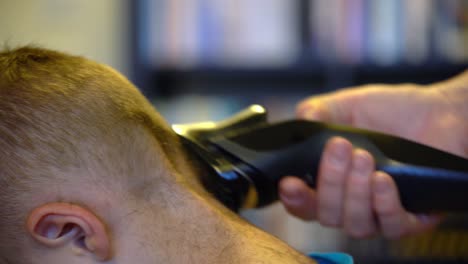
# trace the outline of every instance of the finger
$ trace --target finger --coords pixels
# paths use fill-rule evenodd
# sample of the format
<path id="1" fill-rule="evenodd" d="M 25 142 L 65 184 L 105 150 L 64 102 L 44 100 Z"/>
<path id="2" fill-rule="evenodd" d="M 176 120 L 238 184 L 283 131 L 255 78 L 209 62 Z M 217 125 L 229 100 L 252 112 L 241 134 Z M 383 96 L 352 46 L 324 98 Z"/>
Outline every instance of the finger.
<path id="1" fill-rule="evenodd" d="M 373 216 L 371 184 L 371 179 L 374 169 L 374 161 L 371 155 L 367 151 L 360 149 L 353 150 L 353 152 L 351 169 L 347 180 L 346 189 L 346 193 L 344 205 L 344 230 L 351 236 L 357 238 L 364 238 L 375 234 L 376 230 L 375 220 Z"/>
<path id="2" fill-rule="evenodd" d="M 405 236 L 410 235 L 421 233 L 434 228 L 441 222 L 442 218 L 441 216 L 433 215 L 418 215 L 407 212 L 406 211 L 404 216 L 405 226 L 405 231 L 398 236 L 390 236 L 387 238 L 392 239 L 400 238 Z"/>
<path id="3" fill-rule="evenodd" d="M 381 230 L 384 237 L 391 239 L 395 239 L 410 234 L 420 233 L 437 225 L 440 221 L 442 217 L 434 216 L 427 216 L 421 215 L 417 216 L 408 212 L 402 207 L 396 185 L 392 178 L 387 174 L 383 172 L 375 172 L 373 179 L 373 197 L 374 209 L 377 215 Z"/>
<path id="4" fill-rule="evenodd" d="M 320 223 L 326 226 L 332 226 L 337 227 L 342 225 L 342 213 L 346 179 L 348 171 L 351 165 L 352 147 L 350 142 L 342 138 L 334 137 L 328 141 L 325 147 L 319 167 L 317 189 L 318 193 L 317 200 L 317 217 Z"/>
<path id="5" fill-rule="evenodd" d="M 441 223 L 445 216 L 441 215 L 431 214 L 418 214 L 414 215 L 410 213 L 408 213 L 409 217 L 413 217 L 416 218 L 415 224 L 410 226 L 410 227 L 407 233 L 410 234 L 417 234 L 434 228 Z"/>
<path id="6" fill-rule="evenodd" d="M 297 117 L 312 120 L 327 121 L 329 122 L 353 125 L 353 114 L 357 107 L 361 107 L 361 105 L 358 101 L 367 93 L 362 89 L 344 89 L 336 92 L 310 97 L 299 103 L 296 108 Z"/>
<path id="7" fill-rule="evenodd" d="M 284 178 L 280 181 L 279 188 L 279 196 L 281 201 L 288 212 L 295 216 L 300 218 L 304 220 L 312 220 L 316 218 L 316 192 L 305 184 L 305 182 L 298 178 L 289 176 Z"/>
<path id="8" fill-rule="evenodd" d="M 308 120 L 327 121 L 332 121 L 331 118 L 330 107 L 322 100 L 319 99 L 322 97 L 314 97 L 307 99 L 298 105 L 296 111 L 297 116 L 304 119 Z"/>
<path id="9" fill-rule="evenodd" d="M 406 213 L 400 203 L 399 195 L 395 184 L 389 175 L 379 171 L 374 173 L 373 182 L 373 206 L 379 222 L 382 235 L 387 238 L 398 238 L 404 235 L 407 230 L 407 224 Z"/>

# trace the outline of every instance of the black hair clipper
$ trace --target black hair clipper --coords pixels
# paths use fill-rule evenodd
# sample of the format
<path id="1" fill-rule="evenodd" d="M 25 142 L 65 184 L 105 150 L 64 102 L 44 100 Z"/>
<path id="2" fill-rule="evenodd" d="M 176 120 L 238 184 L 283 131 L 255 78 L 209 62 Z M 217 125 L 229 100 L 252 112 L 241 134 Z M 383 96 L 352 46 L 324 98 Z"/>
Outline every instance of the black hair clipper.
<path id="1" fill-rule="evenodd" d="M 341 136 L 351 141 L 353 145 L 367 150 L 374 156 L 377 169 L 386 172 L 392 176 L 398 187 L 403 205 L 407 210 L 415 212 L 468 212 L 468 160 L 427 146 L 397 137 L 371 131 L 313 121 L 294 120 L 268 124 L 266 110 L 258 105 L 253 105 L 228 119 L 218 122 L 207 122 L 178 125 L 173 125 L 173 130 L 183 138 L 184 142 L 211 172 L 201 176 L 201 180 L 207 190 L 228 207 L 236 211 L 240 209 L 265 206 L 277 200 L 278 182 L 283 176 L 292 175 L 300 177 L 311 187 L 315 187 L 316 175 L 322 151 L 327 140 L 334 136 Z"/>

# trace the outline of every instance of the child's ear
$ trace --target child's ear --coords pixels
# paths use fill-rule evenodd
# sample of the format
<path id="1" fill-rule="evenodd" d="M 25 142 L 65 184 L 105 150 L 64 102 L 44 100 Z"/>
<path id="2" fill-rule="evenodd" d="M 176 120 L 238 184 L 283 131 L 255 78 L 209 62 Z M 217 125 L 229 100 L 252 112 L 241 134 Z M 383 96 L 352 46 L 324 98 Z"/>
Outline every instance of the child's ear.
<path id="1" fill-rule="evenodd" d="M 100 260 L 108 260 L 110 257 L 110 237 L 104 225 L 100 219 L 88 210 L 80 206 L 66 203 L 48 203 L 35 209 L 29 214 L 27 222 L 27 228 L 30 235 L 41 244 L 51 248 L 59 248 L 70 247 L 75 253 L 88 254 Z"/>

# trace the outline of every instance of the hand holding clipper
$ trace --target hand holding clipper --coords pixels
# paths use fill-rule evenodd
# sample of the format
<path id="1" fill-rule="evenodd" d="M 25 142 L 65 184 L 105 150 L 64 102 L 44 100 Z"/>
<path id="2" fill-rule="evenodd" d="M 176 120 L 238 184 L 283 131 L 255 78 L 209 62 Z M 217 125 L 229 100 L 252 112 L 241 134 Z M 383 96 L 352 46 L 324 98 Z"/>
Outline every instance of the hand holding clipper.
<path id="1" fill-rule="evenodd" d="M 317 168 L 324 145 L 331 137 L 338 136 L 346 138 L 356 146 L 366 150 L 374 156 L 378 170 L 386 171 L 396 182 L 404 207 L 411 212 L 458 211 L 468 211 L 468 191 L 468 161 L 460 157 L 420 144 L 397 137 L 367 130 L 318 122 L 294 120 L 271 124 L 267 123 L 266 112 L 262 107 L 255 105 L 229 119 L 216 123 L 202 123 L 187 125 L 173 125 L 174 130 L 182 137 L 188 146 L 212 172 L 202 180 L 207 188 L 226 205 L 236 210 L 240 208 L 264 206 L 277 200 L 278 182 L 284 175 L 295 175 L 300 177 L 311 186 L 315 186 Z"/>

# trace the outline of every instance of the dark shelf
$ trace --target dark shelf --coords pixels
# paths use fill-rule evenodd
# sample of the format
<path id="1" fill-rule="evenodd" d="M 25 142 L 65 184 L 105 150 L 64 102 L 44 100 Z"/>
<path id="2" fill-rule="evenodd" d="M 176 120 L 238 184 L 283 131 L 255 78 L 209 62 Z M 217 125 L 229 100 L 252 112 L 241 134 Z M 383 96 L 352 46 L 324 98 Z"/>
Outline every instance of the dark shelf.
<path id="1" fill-rule="evenodd" d="M 199 67 L 192 69 L 154 69 L 148 73 L 148 82 L 143 88 L 144 92 L 150 95 L 158 95 L 169 96 L 187 92 L 206 94 L 214 94 L 226 92 L 248 94 L 253 91 L 262 92 L 290 93 L 295 92 L 324 92 L 342 87 L 372 83 L 403 83 L 408 82 L 424 84 L 440 81 L 451 77 L 467 69 L 468 64 L 453 64 L 433 63 L 420 66 L 412 65 L 384 66 L 374 65 L 331 65 L 301 64 L 286 68 L 231 68 L 209 67 Z"/>
<path id="2" fill-rule="evenodd" d="M 284 68 L 219 67 L 197 66 L 192 69 L 163 68 L 152 65 L 148 59 L 148 37 L 151 33 L 148 26 L 147 1 L 143 0 L 129 1 L 129 9 L 132 13 L 130 26 L 132 34 L 130 46 L 132 55 L 132 71 L 131 78 L 142 90 L 148 96 L 174 96 L 185 93 L 218 94 L 233 93 L 247 95 L 253 93 L 261 94 L 278 93 L 303 93 L 308 94 L 334 90 L 338 88 L 371 83 L 403 83 L 408 82 L 424 84 L 440 81 L 451 77 L 468 68 L 468 61 L 461 64 L 455 64 L 445 61 L 434 47 L 433 36 L 429 39 L 430 43 L 430 50 L 426 61 L 421 65 L 410 65 L 400 61 L 394 66 L 381 66 L 366 63 L 370 58 L 363 56 L 363 64 L 355 65 L 321 63 L 319 52 L 311 35 L 312 28 L 310 15 L 311 1 L 307 0 L 300 0 L 297 6 L 299 8 L 296 25 L 292 30 L 296 30 L 301 44 L 301 54 L 292 66 Z M 334 60 L 333 53 L 329 60 Z M 210 60 L 202 60 L 204 64 Z"/>

